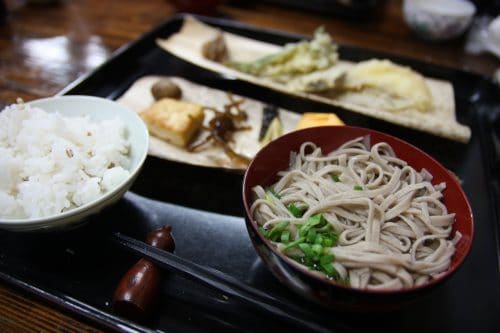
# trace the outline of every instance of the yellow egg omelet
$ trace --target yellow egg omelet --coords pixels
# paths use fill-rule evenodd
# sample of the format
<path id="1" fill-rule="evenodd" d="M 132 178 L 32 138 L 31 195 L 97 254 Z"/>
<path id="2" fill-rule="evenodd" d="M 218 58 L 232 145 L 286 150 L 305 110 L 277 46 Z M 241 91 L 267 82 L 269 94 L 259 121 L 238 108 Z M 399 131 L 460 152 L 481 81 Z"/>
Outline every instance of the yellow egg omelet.
<path id="1" fill-rule="evenodd" d="M 297 124 L 296 129 L 302 129 L 311 127 L 326 126 L 332 125 L 337 126 L 341 126 L 345 124 L 336 114 L 332 113 L 304 113 L 303 115 Z"/>

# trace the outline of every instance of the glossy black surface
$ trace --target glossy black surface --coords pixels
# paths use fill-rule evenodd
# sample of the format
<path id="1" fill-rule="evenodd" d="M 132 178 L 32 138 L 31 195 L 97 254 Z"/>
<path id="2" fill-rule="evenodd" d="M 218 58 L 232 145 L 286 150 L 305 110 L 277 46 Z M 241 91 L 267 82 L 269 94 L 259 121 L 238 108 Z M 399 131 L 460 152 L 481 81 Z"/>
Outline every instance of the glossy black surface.
<path id="1" fill-rule="evenodd" d="M 229 274 L 237 279 L 319 315 L 323 324 L 335 331 L 372 331 L 439 332 L 500 331 L 500 282 L 498 261 L 499 145 L 498 125 L 500 103 L 497 88 L 481 77 L 405 59 L 391 58 L 396 61 L 413 67 L 428 76 L 451 80 L 455 89 L 458 120 L 472 127 L 472 140 L 467 146 L 331 107 L 274 92 L 239 81 L 224 78 L 177 59 L 155 46 L 154 38 L 167 36 L 179 29 L 181 20 L 177 17 L 121 51 L 96 71 L 65 90 L 69 94 L 85 94 L 116 98 L 139 77 L 149 74 L 178 75 L 208 86 L 244 95 L 299 112 L 315 110 L 336 112 L 347 124 L 372 128 L 401 138 L 426 151 L 461 178 L 475 215 L 475 241 L 470 255 L 455 276 L 424 298 L 391 312 L 357 314 L 319 308 L 292 293 L 277 281 L 258 258 L 245 229 L 241 199 L 242 175 L 219 170 L 190 166 L 149 157 L 131 192 L 115 205 L 93 219 L 86 227 L 66 233 L 42 235 L 23 235 L 0 232 L 0 278 L 67 308 L 111 327 L 133 329 L 135 324 L 113 315 L 110 305 L 112 294 L 120 278 L 138 258 L 111 241 L 117 231 L 141 241 L 152 229 L 167 223 L 172 225 L 178 256 Z M 174 332 L 275 331 L 281 329 L 297 331 L 294 327 L 212 290 L 174 274 L 169 273 L 162 287 L 160 301 L 150 318 L 135 328 Z M 252 29 L 233 22 L 209 19 L 209 22 L 232 32 L 279 44 L 295 40 L 300 37 Z M 341 58 L 360 60 L 384 55 L 360 49 L 341 47 Z"/>
<path id="2" fill-rule="evenodd" d="M 202 265 L 196 263 L 176 255 L 150 246 L 133 238 L 119 233 L 115 233 L 114 238 L 115 242 L 135 254 L 141 256 L 167 271 L 174 273 L 196 282 L 222 294 L 224 299 L 231 299 L 242 304 L 255 312 L 261 312 L 265 315 L 273 317 L 278 321 L 283 321 L 300 329 L 318 332 L 329 332 L 329 328 L 321 324 L 322 318 L 302 307 L 264 292 L 240 280 L 218 270 Z"/>

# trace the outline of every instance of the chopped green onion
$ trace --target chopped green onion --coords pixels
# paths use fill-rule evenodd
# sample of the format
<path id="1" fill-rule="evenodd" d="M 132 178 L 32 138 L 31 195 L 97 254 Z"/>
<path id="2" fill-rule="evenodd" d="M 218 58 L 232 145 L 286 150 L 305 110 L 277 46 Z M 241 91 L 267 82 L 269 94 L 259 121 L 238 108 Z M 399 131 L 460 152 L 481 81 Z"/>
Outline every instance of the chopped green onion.
<path id="1" fill-rule="evenodd" d="M 331 263 L 332 263 L 334 259 L 334 255 L 330 254 L 326 255 L 325 255 L 320 258 L 320 264 Z"/>
<path id="2" fill-rule="evenodd" d="M 296 240 L 286 245 L 282 250 L 283 251 L 285 251 L 289 249 L 297 246 L 305 241 L 305 237 L 301 237 Z"/>
<path id="3" fill-rule="evenodd" d="M 321 213 L 320 215 L 320 222 L 317 226 L 316 224 L 316 228 L 322 228 L 328 224 L 328 222 Z"/>
<path id="4" fill-rule="evenodd" d="M 287 227 L 290 222 L 288 221 L 282 221 L 274 226 L 269 232 L 268 234 L 268 238 L 274 241 L 277 241 L 282 231 Z"/>
<path id="5" fill-rule="evenodd" d="M 334 259 L 334 256 L 332 255 L 325 255 L 321 257 L 319 261 L 319 264 L 322 269 L 327 275 L 331 276 L 336 272 L 334 268 L 332 263 Z"/>
<path id="6" fill-rule="evenodd" d="M 338 235 L 334 232 L 328 232 L 323 234 L 322 233 L 323 240 L 323 244 L 321 244 L 325 247 L 329 247 L 336 246 L 338 241 Z"/>
<path id="7" fill-rule="evenodd" d="M 279 199 L 281 199 L 281 196 L 274 190 L 275 189 L 271 187 L 267 189 L 267 192 L 269 192 L 274 196 Z"/>
<path id="8" fill-rule="evenodd" d="M 298 207 L 294 204 L 292 203 L 287 206 L 287 209 L 291 212 L 294 217 L 299 218 L 304 214 L 305 209 L 307 209 L 307 206 Z"/>
<path id="9" fill-rule="evenodd" d="M 322 221 L 322 215 L 320 214 L 316 214 L 318 215 L 311 216 L 306 222 L 300 229 L 299 231 L 301 235 L 305 235 L 312 227 L 317 225 L 321 223 Z"/>
<path id="10" fill-rule="evenodd" d="M 321 214 L 317 214 L 317 215 L 312 216 L 306 221 L 305 225 L 308 225 L 313 226 L 317 225 L 321 222 L 322 216 Z"/>
<path id="11" fill-rule="evenodd" d="M 298 247 L 301 252 L 292 252 L 289 257 L 312 270 L 323 272 L 327 277 L 343 283 L 345 279 L 341 279 L 339 274 L 335 269 L 333 265 L 335 258 L 330 248 L 337 245 L 338 237 L 333 228 L 323 216 L 322 214 L 317 214 L 310 217 L 302 224 L 295 224 L 299 232 L 299 237 L 295 240 L 292 239 L 292 231 L 287 229 L 291 221 L 282 221 L 274 225 L 270 230 L 266 230 L 262 227 L 259 227 L 260 232 L 267 238 L 273 241 L 282 243 L 281 252 L 286 253 L 289 249 Z M 286 206 L 293 215 L 302 209 L 293 204 Z M 274 195 L 270 190 L 269 195 Z"/>
<path id="12" fill-rule="evenodd" d="M 259 230 L 267 239 L 268 237 L 268 231 L 266 230 L 261 226 L 260 225 Z"/>
<path id="13" fill-rule="evenodd" d="M 318 244 L 315 244 L 311 246 L 312 250 L 314 256 L 318 256 L 319 257 L 322 253 L 323 251 L 323 247 L 322 246 Z"/>
<path id="14" fill-rule="evenodd" d="M 340 182 L 340 179 L 338 175 L 334 174 L 331 176 L 331 177 L 334 182 Z"/>
<path id="15" fill-rule="evenodd" d="M 355 185 L 353 188 L 354 190 L 361 191 L 363 190 L 363 187 L 359 185 Z"/>
<path id="16" fill-rule="evenodd" d="M 317 233 L 315 229 L 313 228 L 311 228 L 307 233 L 306 238 L 306 242 L 309 243 L 314 243 L 314 241 L 316 237 Z"/>
<path id="17" fill-rule="evenodd" d="M 323 243 L 324 238 L 320 235 L 322 234 L 317 234 L 314 240 L 314 244 L 318 244 L 322 245 Z"/>
<path id="18" fill-rule="evenodd" d="M 281 242 L 286 243 L 288 243 L 290 239 L 290 231 L 286 230 L 282 232 L 280 238 Z"/>
<path id="19" fill-rule="evenodd" d="M 338 234 L 337 234 L 333 232 L 331 234 L 333 242 L 334 242 L 333 246 L 336 246 L 338 242 L 338 236 L 339 238 Z"/>
<path id="20" fill-rule="evenodd" d="M 322 245 L 325 247 L 332 247 L 334 245 L 334 241 L 330 238 L 324 238 L 322 242 Z"/>
<path id="21" fill-rule="evenodd" d="M 306 243 L 302 243 L 298 245 L 299 247 L 302 251 L 305 254 L 306 258 L 310 258 L 314 256 L 311 246 L 312 245 L 310 245 Z"/>
<path id="22" fill-rule="evenodd" d="M 303 255 L 290 255 L 289 257 L 301 264 L 302 264 L 313 270 L 320 271 L 326 274 L 326 276 L 339 282 L 346 285 L 349 285 L 349 279 L 347 278 L 342 279 L 339 274 L 335 269 L 333 265 L 335 258 L 334 254 L 327 249 L 323 248 L 320 244 L 313 244 L 303 243 L 304 237 L 301 237 L 299 240 L 295 241 L 293 246 L 297 245 L 303 253 Z M 291 242 L 288 247 L 293 244 Z M 301 241 L 302 243 L 297 243 Z"/>

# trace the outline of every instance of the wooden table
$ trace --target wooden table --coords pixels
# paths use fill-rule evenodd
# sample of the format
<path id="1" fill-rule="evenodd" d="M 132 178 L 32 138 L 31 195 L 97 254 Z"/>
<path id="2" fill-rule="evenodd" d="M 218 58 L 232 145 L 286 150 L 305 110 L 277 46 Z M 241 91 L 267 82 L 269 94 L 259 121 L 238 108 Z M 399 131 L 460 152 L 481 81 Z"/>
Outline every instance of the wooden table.
<path id="1" fill-rule="evenodd" d="M 0 107 L 13 103 L 18 96 L 27 101 L 37 98 L 53 95 L 78 77 L 88 72 L 106 60 L 116 49 L 137 38 L 174 14 L 178 10 L 166 0 L 139 1 L 135 0 L 107 1 L 97 0 L 63 0 L 53 5 L 33 5 L 21 0 L 5 0 L 9 11 L 6 23 L 0 26 Z M 401 1 L 387 0 L 374 17 L 368 20 L 347 20 L 325 15 L 245 1 L 245 3 L 232 2 L 220 7 L 213 14 L 235 19 L 252 25 L 310 35 L 317 26 L 324 25 L 338 43 L 358 46 L 419 59 L 445 66 L 457 68 L 490 76 L 500 64 L 496 58 L 488 54 L 476 56 L 467 54 L 463 51 L 463 39 L 445 43 L 428 43 L 414 37 L 404 23 L 401 13 Z M 45 332 L 98 331 L 102 329 L 99 325 L 75 316 L 0 282 L 0 332 L 11 332 L 40 331 Z"/>

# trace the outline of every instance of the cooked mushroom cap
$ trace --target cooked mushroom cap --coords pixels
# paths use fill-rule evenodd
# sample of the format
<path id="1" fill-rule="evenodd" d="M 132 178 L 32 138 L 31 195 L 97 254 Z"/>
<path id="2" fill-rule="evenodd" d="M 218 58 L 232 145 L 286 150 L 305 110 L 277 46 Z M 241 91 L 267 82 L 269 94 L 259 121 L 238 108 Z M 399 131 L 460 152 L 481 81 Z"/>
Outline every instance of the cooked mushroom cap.
<path id="1" fill-rule="evenodd" d="M 182 92 L 178 85 L 168 79 L 161 79 L 154 84 L 151 89 L 151 92 L 156 101 L 163 98 L 169 98 L 178 99 L 182 96 Z"/>

